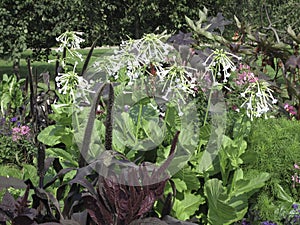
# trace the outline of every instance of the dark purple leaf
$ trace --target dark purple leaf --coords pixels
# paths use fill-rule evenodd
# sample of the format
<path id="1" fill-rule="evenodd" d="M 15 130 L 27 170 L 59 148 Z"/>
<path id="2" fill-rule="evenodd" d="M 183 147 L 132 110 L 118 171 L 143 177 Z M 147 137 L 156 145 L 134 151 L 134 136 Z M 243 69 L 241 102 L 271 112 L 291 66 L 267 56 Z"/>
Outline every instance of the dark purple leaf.
<path id="1" fill-rule="evenodd" d="M 9 210 L 14 211 L 15 211 L 16 200 L 14 198 L 7 190 L 2 199 L 2 204 L 1 202 L 0 208 L 5 211 Z"/>
<path id="2" fill-rule="evenodd" d="M 63 168 L 65 169 L 61 169 L 54 178 L 50 180 L 47 184 L 45 184 L 43 188 L 45 189 L 53 184 L 57 179 L 62 178 L 63 178 L 64 175 L 71 171 L 75 170 L 75 168 Z"/>
<path id="3" fill-rule="evenodd" d="M 13 219 L 12 222 L 13 225 L 37 225 L 37 223 L 32 219 L 25 215 L 21 215 L 23 216 L 18 216 Z"/>
<path id="4" fill-rule="evenodd" d="M 137 215 L 140 216 L 141 216 L 150 211 L 151 210 L 156 199 L 154 193 L 152 192 L 150 192 L 141 203 L 141 205 L 139 211 Z"/>
<path id="5" fill-rule="evenodd" d="M 170 216 L 166 216 L 163 218 L 163 222 L 164 220 L 167 224 L 174 225 L 196 225 L 198 224 L 190 222 L 182 221 L 178 220 Z"/>
<path id="6" fill-rule="evenodd" d="M 76 221 L 81 225 L 82 224 L 86 224 L 87 220 L 87 215 L 88 215 L 86 210 L 84 210 L 84 211 L 76 213 L 73 213 L 71 218 Z"/>
<path id="7" fill-rule="evenodd" d="M 106 209 L 96 198 L 88 194 L 86 194 L 82 196 L 82 197 L 85 206 L 89 214 L 94 221 L 99 225 L 108 225 L 113 224 L 113 214 Z"/>
<path id="8" fill-rule="evenodd" d="M 291 56 L 290 56 L 286 63 L 286 67 L 295 68 L 297 67 L 300 68 L 300 57 L 298 56 L 293 55 Z"/>
<path id="9" fill-rule="evenodd" d="M 18 210 L 25 208 L 28 206 L 28 200 L 29 190 L 30 186 L 28 185 L 24 194 L 24 196 L 18 199 L 18 204 L 19 202 L 18 206 L 19 208 Z"/>
<path id="10" fill-rule="evenodd" d="M 86 224 L 86 221 L 82 222 L 84 223 L 79 223 L 78 221 L 74 220 L 60 220 L 60 224 L 63 225 L 79 225 Z"/>
<path id="11" fill-rule="evenodd" d="M 149 218 L 145 218 L 132 221 L 129 225 L 167 225 L 167 223 L 157 218 L 153 217 L 147 217 Z"/>
<path id="12" fill-rule="evenodd" d="M 54 222 L 48 222 L 44 223 L 39 223 L 39 225 L 62 225 L 60 223 Z"/>
<path id="13" fill-rule="evenodd" d="M 88 189 L 88 190 L 92 195 L 96 196 L 97 194 L 93 186 L 86 178 L 82 177 L 83 178 L 77 177 L 76 177 L 73 179 L 68 183 L 73 184 L 79 184 L 84 187 Z"/>
<path id="14" fill-rule="evenodd" d="M 45 207 L 45 208 L 47 212 L 47 216 L 49 216 L 54 220 L 55 220 L 55 216 L 53 214 L 53 206 L 55 206 L 56 211 L 59 215 L 61 219 L 62 218 L 61 211 L 60 213 L 60 208 L 59 204 L 57 200 L 51 193 L 47 193 L 44 189 L 36 188 L 35 189 L 35 195 L 33 195 L 34 203 L 35 201 L 34 208 L 41 207 Z"/>
<path id="15" fill-rule="evenodd" d="M 53 163 L 53 161 L 56 159 L 53 157 L 48 157 L 50 158 L 46 158 L 44 164 L 44 171 L 47 172 L 50 167 Z"/>
<path id="16" fill-rule="evenodd" d="M 80 187 L 78 185 L 74 184 L 72 184 L 69 192 L 67 196 L 64 201 L 64 206 L 63 211 L 62 213 L 64 217 L 69 218 L 71 216 L 73 207 L 78 203 L 81 199 Z"/>
<path id="17" fill-rule="evenodd" d="M 116 212 L 115 202 L 117 201 L 117 197 L 119 192 L 119 188 L 118 183 L 115 183 L 112 180 L 103 178 L 98 180 L 101 181 L 102 185 L 100 183 L 98 191 L 101 198 L 106 207 L 106 208 L 110 209 L 111 212 L 114 213 Z"/>
<path id="18" fill-rule="evenodd" d="M 179 45 L 187 45 L 189 46 L 195 43 L 196 42 L 192 37 L 192 33 L 184 33 L 180 31 L 179 32 L 179 33 L 170 37 L 167 41 L 168 43 L 172 43 L 178 46 Z"/>
<path id="19" fill-rule="evenodd" d="M 15 200 L 11 194 L 7 191 L 3 197 L 2 199 L 2 203 L 0 205 L 0 221 L 6 221 L 10 220 L 14 218 L 15 214 L 16 207 L 15 206 L 17 202 Z"/>
<path id="20" fill-rule="evenodd" d="M 11 187 L 18 189 L 24 189 L 28 186 L 23 182 L 25 181 L 12 177 L 10 177 L 0 176 L 0 189 L 1 191 L 4 187 L 5 189 Z"/>
<path id="21" fill-rule="evenodd" d="M 66 188 L 68 185 L 69 184 L 64 184 L 60 186 L 59 187 L 56 192 L 56 197 L 58 201 L 62 200 L 63 199 L 65 194 Z"/>

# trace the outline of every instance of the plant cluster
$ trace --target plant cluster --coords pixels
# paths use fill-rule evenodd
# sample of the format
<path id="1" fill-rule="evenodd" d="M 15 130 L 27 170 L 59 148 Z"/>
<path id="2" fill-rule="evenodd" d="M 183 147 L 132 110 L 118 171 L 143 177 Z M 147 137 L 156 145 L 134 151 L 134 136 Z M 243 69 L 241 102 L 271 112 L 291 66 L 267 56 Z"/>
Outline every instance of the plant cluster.
<path id="1" fill-rule="evenodd" d="M 36 164 L 39 181 L 29 179 L 25 181 L 10 177 L 0 177 L 5 187 L 25 188 L 23 196 L 16 200 L 8 192 L 4 195 L 0 209 L 0 219 L 2 223 L 21 224 L 25 219 L 27 224 L 63 224 L 67 223 L 84 224 L 138 224 L 142 223 L 173 224 L 211 224 L 215 225 L 234 224 L 294 224 L 299 218 L 296 203 L 300 200 L 296 189 L 299 179 L 290 166 L 294 164 L 297 172 L 299 162 L 297 153 L 298 145 L 294 130 L 299 118 L 298 62 L 288 43 L 273 43 L 260 33 L 253 34 L 252 28 L 235 18 L 239 33 L 232 42 L 221 35 L 228 23 L 220 13 L 215 17 L 208 17 L 208 10 L 199 10 L 199 20 L 195 22 L 186 18 L 195 35 L 181 33 L 175 36 L 148 34 L 139 39 L 125 41 L 115 53 L 96 62 L 89 69 L 88 66 L 96 41 L 92 47 L 81 72 L 77 72 L 76 66 L 81 57 L 75 49 L 82 41 L 76 32 L 66 32 L 57 39 L 61 44 L 58 50 L 62 55 L 58 62 L 54 89 L 46 78 L 46 85 L 40 85 L 40 93 L 36 93 L 31 70 L 24 91 L 29 90 L 28 110 L 22 90 L 18 100 L 11 97 L 14 89 L 21 87 L 17 78 L 6 78 L 0 87 L 5 91 L 1 96 L 1 112 L 4 117 L 5 129 L 1 130 L 4 136 L 10 135 L 11 142 L 23 142 L 32 134 L 38 150 Z M 18 125 L 15 116 L 34 121 L 29 128 L 23 120 Z M 230 128 L 226 130 L 226 107 L 230 108 L 229 112 Z M 298 43 L 298 36 L 289 28 L 289 35 Z M 201 45 L 205 40 L 213 44 L 209 48 Z M 266 73 L 266 69 L 273 72 L 274 77 Z M 7 79 L 14 79 L 10 84 Z"/>

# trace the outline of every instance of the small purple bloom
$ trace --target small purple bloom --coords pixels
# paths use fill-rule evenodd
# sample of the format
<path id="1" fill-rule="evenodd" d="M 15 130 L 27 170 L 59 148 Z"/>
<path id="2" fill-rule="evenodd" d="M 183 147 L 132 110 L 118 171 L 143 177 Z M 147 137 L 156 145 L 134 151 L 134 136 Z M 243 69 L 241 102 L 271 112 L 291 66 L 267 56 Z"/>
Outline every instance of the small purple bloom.
<path id="1" fill-rule="evenodd" d="M 276 225 L 278 224 L 271 222 L 273 221 L 265 221 L 260 224 L 262 225 Z"/>
<path id="2" fill-rule="evenodd" d="M 245 217 L 242 221 L 241 225 L 248 225 L 250 224 L 246 221 Z"/>
<path id="3" fill-rule="evenodd" d="M 294 210 L 298 209 L 298 204 L 293 204 L 292 206 Z"/>
<path id="4" fill-rule="evenodd" d="M 13 119 L 12 117 L 10 121 L 13 122 L 15 122 L 19 119 L 17 117 L 13 117 Z"/>

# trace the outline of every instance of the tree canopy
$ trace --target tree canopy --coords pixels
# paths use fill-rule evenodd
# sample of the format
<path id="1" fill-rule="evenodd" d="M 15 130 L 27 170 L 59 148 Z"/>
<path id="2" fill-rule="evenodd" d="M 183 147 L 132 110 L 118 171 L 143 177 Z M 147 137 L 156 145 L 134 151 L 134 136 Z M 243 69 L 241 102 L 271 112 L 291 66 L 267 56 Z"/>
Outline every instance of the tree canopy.
<path id="1" fill-rule="evenodd" d="M 0 5 L 0 54 L 1 57 L 19 58 L 21 53 L 26 49 L 31 48 L 37 53 L 45 52 L 56 45 L 56 37 L 68 30 L 84 31 L 84 37 L 86 41 L 86 45 L 90 45 L 99 36 L 98 45 L 112 45 L 119 44 L 122 40 L 130 38 L 139 38 L 145 33 L 151 33 L 158 29 L 159 31 L 168 30 L 168 32 L 187 31 L 188 28 L 186 24 L 185 17 L 196 18 L 198 14 L 198 10 L 205 6 L 213 17 L 220 11 L 228 19 L 233 21 L 233 15 L 235 15 L 242 21 L 251 21 L 252 24 L 262 27 L 268 27 L 272 21 L 272 26 L 279 30 L 286 30 L 285 27 L 289 24 L 297 31 L 299 23 L 297 19 L 300 13 L 298 10 L 300 3 L 296 0 L 285 1 L 281 0 L 243 0 L 238 2 L 231 0 L 142 0 L 107 0 L 103 1 L 85 0 L 59 0 L 55 1 L 49 0 L 24 0 L 14 1 L 13 5 L 10 0 L 1 0 Z"/>

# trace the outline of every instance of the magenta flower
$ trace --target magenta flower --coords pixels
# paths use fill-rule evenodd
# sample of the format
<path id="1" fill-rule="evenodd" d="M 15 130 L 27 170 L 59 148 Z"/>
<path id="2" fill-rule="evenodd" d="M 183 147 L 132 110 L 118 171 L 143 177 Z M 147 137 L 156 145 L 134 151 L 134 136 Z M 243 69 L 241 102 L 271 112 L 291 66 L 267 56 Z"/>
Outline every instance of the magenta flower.
<path id="1" fill-rule="evenodd" d="M 15 141 L 22 139 L 22 137 L 28 137 L 30 130 L 30 128 L 28 126 L 24 125 L 25 126 L 17 127 L 12 128 L 12 140 Z"/>
<path id="2" fill-rule="evenodd" d="M 295 108 L 293 107 L 295 106 L 290 105 L 287 103 L 284 104 L 284 109 L 288 112 L 289 112 L 290 115 L 296 115 L 297 113 Z"/>
<path id="3" fill-rule="evenodd" d="M 239 73 L 237 79 L 235 79 L 235 83 L 238 85 L 243 85 L 249 83 L 254 83 L 258 81 L 258 77 L 257 77 L 250 71 L 250 67 L 247 65 L 240 64 L 239 69 Z"/>
<path id="4" fill-rule="evenodd" d="M 20 129 L 20 133 L 23 135 L 28 135 L 30 131 L 30 128 L 29 127 L 25 125 L 26 126 L 22 126 Z"/>
<path id="5" fill-rule="evenodd" d="M 12 130 L 13 135 L 14 134 L 17 134 L 21 132 L 21 129 L 18 127 L 14 127 Z"/>

